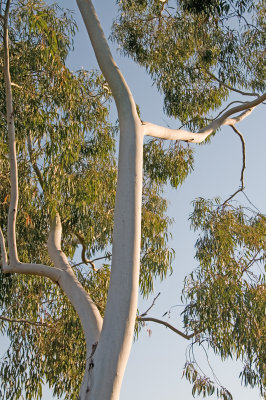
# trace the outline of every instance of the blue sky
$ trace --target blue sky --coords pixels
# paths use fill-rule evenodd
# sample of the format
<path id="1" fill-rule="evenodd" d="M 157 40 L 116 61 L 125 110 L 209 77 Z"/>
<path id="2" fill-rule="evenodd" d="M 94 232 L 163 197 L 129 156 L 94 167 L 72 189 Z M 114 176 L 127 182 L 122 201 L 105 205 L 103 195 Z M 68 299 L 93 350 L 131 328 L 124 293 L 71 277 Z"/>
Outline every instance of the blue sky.
<path id="1" fill-rule="evenodd" d="M 191 201 L 197 197 L 211 198 L 217 196 L 226 198 L 239 187 L 242 157 L 240 140 L 229 127 L 224 127 L 213 139 L 211 143 L 204 146 L 198 146 L 195 153 L 195 169 L 182 186 L 176 190 L 166 189 L 169 202 L 169 215 L 176 220 L 172 228 L 173 238 L 170 245 L 176 250 L 176 258 L 174 264 L 174 273 L 164 283 L 156 282 L 155 296 L 160 290 L 161 294 L 154 307 L 149 314 L 158 318 L 173 305 L 180 304 L 180 296 L 184 277 L 195 268 L 194 251 L 195 235 L 189 228 L 188 217 L 192 209 Z M 181 379 L 185 358 L 185 352 L 188 342 L 161 326 L 157 326 L 151 323 L 147 328 L 153 330 L 151 335 L 144 329 L 139 338 L 133 345 L 122 388 L 121 400 L 178 400 L 192 400 L 191 386 L 185 379 Z M 246 184 L 246 193 L 261 212 L 266 212 L 265 207 L 266 191 L 265 182 L 266 160 L 265 155 L 266 141 L 264 112 L 266 106 L 260 106 L 248 118 L 237 126 L 245 137 L 247 153 L 245 180 Z M 167 123 L 174 128 L 179 124 L 163 115 L 163 101 L 147 74 L 127 58 L 121 58 L 114 45 L 111 43 L 113 54 L 130 87 L 136 102 L 140 107 L 143 120 L 165 125 Z M 222 384 L 231 391 L 235 400 L 259 400 L 259 391 L 242 387 L 238 378 L 241 368 L 241 364 L 230 362 L 221 362 L 210 353 L 211 364 Z M 86 69 L 97 68 L 97 64 L 75 2 L 71 0 L 58 0 L 57 4 L 74 10 L 79 29 L 75 42 L 75 51 L 69 59 L 69 64 L 73 70 L 82 68 Z M 109 35 L 111 23 L 115 15 L 115 0 L 96 0 L 95 6 L 106 35 Z M 179 316 L 180 307 L 173 307 L 169 321 L 178 328 L 182 328 Z M 205 355 L 200 350 L 195 354 L 200 364 L 207 374 L 211 374 Z M 139 311 L 145 311 L 153 300 L 152 296 L 148 302 L 139 300 Z M 51 393 L 45 388 L 44 400 L 52 399 Z M 238 198 L 244 201 L 244 197 L 240 194 Z"/>

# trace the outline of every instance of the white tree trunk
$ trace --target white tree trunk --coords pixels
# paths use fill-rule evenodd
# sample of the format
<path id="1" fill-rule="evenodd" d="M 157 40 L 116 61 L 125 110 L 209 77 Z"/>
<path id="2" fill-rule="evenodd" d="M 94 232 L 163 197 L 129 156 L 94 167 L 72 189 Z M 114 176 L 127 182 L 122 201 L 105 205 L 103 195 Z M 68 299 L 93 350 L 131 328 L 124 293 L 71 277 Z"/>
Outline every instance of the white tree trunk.
<path id="1" fill-rule="evenodd" d="M 86 388 L 84 384 L 80 394 L 80 400 L 118 400 L 122 381 L 132 342 L 137 306 L 139 278 L 139 267 L 141 232 L 142 171 L 143 145 L 143 128 L 136 111 L 136 107 L 131 93 L 122 75 L 113 59 L 93 7 L 90 0 L 77 0 L 83 18 L 100 67 L 111 89 L 117 106 L 120 126 L 120 134 L 117 188 L 114 223 L 111 276 L 107 302 L 102 330 L 97 348 L 91 358 L 86 372 L 88 383 Z"/>

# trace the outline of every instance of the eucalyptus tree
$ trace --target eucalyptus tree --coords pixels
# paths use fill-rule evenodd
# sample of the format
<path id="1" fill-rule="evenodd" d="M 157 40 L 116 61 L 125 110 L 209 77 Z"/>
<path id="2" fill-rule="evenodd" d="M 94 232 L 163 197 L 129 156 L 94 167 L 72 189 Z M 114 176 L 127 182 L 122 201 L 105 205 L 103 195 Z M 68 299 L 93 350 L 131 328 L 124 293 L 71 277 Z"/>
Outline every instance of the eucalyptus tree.
<path id="1" fill-rule="evenodd" d="M 111 247 L 117 170 L 115 155 L 115 145 L 117 129 L 109 120 L 110 89 L 105 79 L 94 71 L 81 70 L 74 73 L 66 67 L 66 59 L 71 48 L 76 26 L 71 14 L 60 9 L 56 6 L 49 7 L 43 2 L 20 1 L 3 3 L 2 10 L 8 10 L 1 17 L 3 38 L 1 76 L 1 144 L 0 148 L 1 178 L 0 185 L 1 211 L 0 218 L 4 236 L 8 231 L 8 214 L 11 204 L 10 165 L 9 160 L 7 118 L 10 102 L 7 107 L 5 97 L 12 94 L 12 104 L 16 135 L 16 162 L 18 170 L 19 199 L 16 226 L 17 256 L 26 263 L 54 265 L 47 251 L 47 240 L 52 220 L 61 217 L 63 233 L 62 247 L 71 265 L 72 277 L 78 285 L 75 275 L 96 304 L 100 314 L 104 312 L 110 275 Z M 35 276 L 34 274 L 1 274 L 1 332 L 7 334 L 10 340 L 10 346 L 1 366 L 1 396 L 5 398 L 19 398 L 24 391 L 27 398 L 41 395 L 43 381 L 47 381 L 56 395 L 64 395 L 68 398 L 74 398 L 78 396 L 86 361 L 86 347 L 81 325 L 71 304 L 57 284 L 49 280 Z M 172 250 L 167 248 L 167 238 L 170 221 L 166 214 L 166 201 L 162 198 L 159 184 L 146 174 L 143 195 L 143 224 L 141 290 L 146 297 L 152 290 L 156 275 L 162 279 L 171 269 Z M 77 247 L 83 248 L 80 255 L 74 257 Z M 189 157 L 189 152 L 184 154 L 183 165 Z M 10 81 L 11 89 L 5 88 L 5 83 Z M 2 263 L 2 272 L 6 272 Z"/>
<path id="2" fill-rule="evenodd" d="M 161 127 L 141 120 L 128 85 L 115 63 L 90 0 L 77 0 L 103 77 L 84 71 L 74 73 L 68 70 L 65 64 L 75 26 L 69 15 L 41 2 L 8 1 L 2 3 L 3 60 L 1 76 L 2 94 L 6 102 L 1 111 L 1 236 L 2 269 L 1 284 L 2 330 L 7 332 L 11 340 L 11 345 L 2 367 L 2 395 L 8 398 L 19 398 L 22 387 L 28 399 L 41 396 L 41 384 L 45 378 L 57 394 L 73 398 L 88 399 L 118 399 L 124 371 L 131 346 L 137 311 L 137 298 L 139 287 L 145 296 L 152 291 L 154 276 L 164 277 L 171 268 L 172 253 L 166 243 L 169 221 L 165 215 L 166 205 L 159 192 L 168 180 L 175 187 L 183 181 L 192 167 L 193 158 L 190 146 L 180 146 L 179 141 L 201 143 L 224 125 L 229 125 L 242 136 L 235 126 L 265 100 L 260 72 L 260 35 L 255 42 L 257 62 L 252 74 L 251 84 L 242 69 L 233 84 L 250 88 L 257 93 L 244 93 L 256 98 L 236 106 L 230 105 L 209 123 L 205 114 L 219 106 L 233 87 L 214 73 L 223 57 L 216 54 L 225 42 L 223 28 L 229 11 L 213 1 L 211 8 L 194 9 L 194 2 L 183 4 L 182 13 L 172 19 L 166 1 L 120 1 L 122 13 L 116 36 L 123 44 L 126 52 L 141 62 L 135 53 L 139 33 L 133 32 L 133 49 L 122 41 L 124 37 L 143 20 L 145 40 L 162 47 L 146 53 L 144 65 L 165 93 L 169 113 L 184 122 L 192 116 L 187 128 L 200 128 L 199 132 Z M 197 343 L 207 339 L 212 347 L 223 357 L 233 354 L 247 361 L 243 375 L 247 383 L 262 386 L 263 370 L 262 314 L 263 296 L 263 277 L 256 277 L 255 284 L 252 264 L 265 260 L 265 218 L 260 214 L 246 216 L 243 208 L 235 209 L 228 201 L 216 204 L 198 199 L 191 220 L 194 228 L 202 228 L 204 235 L 197 243 L 198 271 L 188 278 L 184 293 L 189 302 L 184 311 L 185 334 L 175 329 L 180 335 Z M 163 48 L 172 48 L 161 41 L 163 36 L 169 39 L 183 22 L 187 33 L 166 64 L 162 64 Z M 114 154 L 114 136 L 117 130 L 108 123 L 108 102 L 111 94 L 116 102 L 119 122 L 119 154 L 117 171 Z M 209 394 L 215 390 L 212 382 L 199 375 L 190 361 L 185 368 L 185 375 L 195 383 L 193 390 Z M 112 262 L 97 270 L 93 258 L 99 251 Z M 78 244 L 82 246 L 81 263 L 73 265 L 73 257 Z M 206 36 L 198 38 L 195 31 L 203 24 L 207 23 Z M 191 78 L 191 88 L 179 89 L 184 76 Z M 200 42 L 211 47 L 199 52 L 199 61 L 195 54 Z M 164 148 L 158 139 L 171 139 L 174 145 Z M 225 49 L 223 69 L 229 64 L 230 49 Z M 230 394 L 221 387 L 217 394 L 230 399 Z M 144 136 L 156 138 L 143 146 Z M 140 325 L 150 318 L 138 315 Z M 246 334 L 247 325 L 257 327 Z M 191 96 L 197 93 L 198 97 L 190 102 Z M 196 59 L 197 69 L 190 65 Z M 209 21 L 206 16 L 207 9 L 211 16 Z M 243 54 L 243 62 L 250 62 Z M 177 73 L 170 80 L 176 66 Z M 256 27 L 259 33 L 259 16 Z M 170 20 L 165 23 L 165 13 Z M 230 78 L 236 73 L 232 68 Z M 253 283 L 246 277 L 253 276 Z"/>

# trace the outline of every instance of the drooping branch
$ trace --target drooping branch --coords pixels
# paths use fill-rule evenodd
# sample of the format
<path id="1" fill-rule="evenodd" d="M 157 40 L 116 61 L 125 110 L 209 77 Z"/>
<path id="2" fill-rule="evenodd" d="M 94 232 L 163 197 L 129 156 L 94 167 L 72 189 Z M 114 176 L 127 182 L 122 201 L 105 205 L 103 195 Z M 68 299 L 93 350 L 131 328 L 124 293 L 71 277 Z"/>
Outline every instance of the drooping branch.
<path id="1" fill-rule="evenodd" d="M 143 322 L 154 322 L 163 325 L 182 337 L 188 340 L 189 340 L 195 336 L 196 336 L 196 333 L 195 333 L 188 335 L 185 334 L 181 331 L 177 329 L 173 326 L 167 322 L 156 318 L 148 317 L 138 317 L 137 320 Z"/>
<path id="2" fill-rule="evenodd" d="M 206 138 L 219 128 L 224 125 L 229 125 L 233 126 L 241 121 L 249 115 L 253 110 L 257 106 L 263 102 L 266 98 L 266 93 L 252 101 L 231 108 L 225 112 L 218 118 L 202 129 L 196 133 L 191 132 L 181 129 L 171 129 L 157 125 L 147 122 L 143 122 L 144 135 L 156 137 L 163 139 L 170 140 L 175 140 L 199 143 L 203 142 Z M 235 117 L 231 117 L 232 115 L 241 113 Z"/>
<path id="3" fill-rule="evenodd" d="M 242 190 L 244 189 L 244 171 L 246 167 L 246 156 L 245 143 L 244 139 L 242 135 L 239 131 L 234 125 L 230 125 L 235 132 L 239 137 L 241 141 L 242 147 L 242 163 L 241 178 L 240 178 Z"/>
<path id="4" fill-rule="evenodd" d="M 228 199 L 224 201 L 222 205 L 224 205 L 227 203 L 240 192 L 244 190 L 244 173 L 246 166 L 246 157 L 245 142 L 243 137 L 241 133 L 236 129 L 234 125 L 230 125 L 231 127 L 239 137 L 241 141 L 242 149 L 242 166 L 240 180 L 241 184 L 240 188 L 233 193 Z"/>

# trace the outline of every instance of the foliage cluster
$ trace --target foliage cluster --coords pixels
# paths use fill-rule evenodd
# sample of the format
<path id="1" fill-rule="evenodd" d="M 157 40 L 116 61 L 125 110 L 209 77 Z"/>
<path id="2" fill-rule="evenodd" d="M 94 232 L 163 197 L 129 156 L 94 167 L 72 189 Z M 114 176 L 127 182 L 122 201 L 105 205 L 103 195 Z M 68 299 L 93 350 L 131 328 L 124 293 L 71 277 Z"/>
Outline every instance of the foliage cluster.
<path id="1" fill-rule="evenodd" d="M 137 1 L 125 0 L 119 2 L 119 13 L 116 21 L 113 26 L 113 39 L 119 43 L 122 53 L 129 56 L 146 69 L 152 80 L 164 96 L 164 106 L 167 114 L 179 119 L 181 123 L 191 129 L 199 129 L 206 125 L 208 113 L 217 110 L 227 98 L 232 87 L 237 90 L 259 93 L 265 89 L 264 51 L 265 45 L 265 22 L 263 18 L 265 14 L 265 4 L 261 1 L 255 3 L 249 0 L 243 1 L 206 1 L 182 0 L 178 1 L 142 0 Z"/>
<path id="2" fill-rule="evenodd" d="M 240 359 L 243 363 L 243 370 L 240 375 L 243 383 L 252 387 L 259 386 L 262 395 L 265 395 L 265 292 L 265 276 L 262 271 L 266 260 L 266 216 L 243 207 L 230 204 L 221 204 L 218 198 L 215 202 L 199 198 L 194 203 L 194 211 L 190 218 L 193 229 L 203 231 L 196 241 L 196 258 L 199 263 L 198 269 L 189 275 L 186 279 L 183 292 L 183 296 L 186 306 L 183 313 L 184 325 L 186 329 L 196 332 L 196 341 L 200 344 L 204 343 L 223 359 L 230 358 Z"/>

